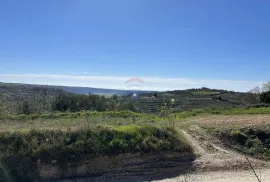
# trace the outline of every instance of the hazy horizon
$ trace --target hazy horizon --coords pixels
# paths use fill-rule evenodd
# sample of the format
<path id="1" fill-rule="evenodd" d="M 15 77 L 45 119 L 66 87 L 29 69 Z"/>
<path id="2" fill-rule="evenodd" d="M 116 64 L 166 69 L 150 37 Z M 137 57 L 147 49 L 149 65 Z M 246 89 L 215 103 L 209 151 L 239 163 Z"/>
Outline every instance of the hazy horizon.
<path id="1" fill-rule="evenodd" d="M 35 84 L 40 85 L 68 86 L 85 87 L 99 88 L 106 89 L 129 90 L 140 90 L 157 91 L 180 90 L 205 87 L 215 89 L 220 89 L 236 91 L 242 92 L 246 92 L 257 86 L 261 86 L 264 81 L 256 82 L 252 81 L 230 80 L 217 80 L 195 79 L 182 78 L 148 77 L 135 77 L 113 76 L 114 77 L 106 76 L 91 76 L 83 75 L 85 76 L 71 75 L 62 75 L 40 74 L 0 74 L 0 82 L 13 83 Z M 130 85 L 125 82 L 132 78 L 140 78 L 144 83 L 137 83 L 136 81 Z M 141 84 L 140 87 L 136 85 Z M 127 88 L 131 86 L 132 88 Z"/>

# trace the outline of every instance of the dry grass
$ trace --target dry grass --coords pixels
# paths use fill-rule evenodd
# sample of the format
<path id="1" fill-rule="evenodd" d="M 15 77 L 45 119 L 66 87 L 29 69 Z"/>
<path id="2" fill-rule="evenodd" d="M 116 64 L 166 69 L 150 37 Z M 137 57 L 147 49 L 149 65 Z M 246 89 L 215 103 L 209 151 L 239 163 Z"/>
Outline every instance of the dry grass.
<path id="1" fill-rule="evenodd" d="M 194 117 L 189 119 L 188 118 L 186 122 L 200 125 L 201 127 L 208 128 L 221 128 L 225 129 L 234 128 L 242 128 L 257 127 L 261 127 L 265 126 L 270 125 L 270 115 L 263 114 L 265 115 L 213 115 Z"/>
<path id="2" fill-rule="evenodd" d="M 70 130 L 74 131 L 82 129 L 94 127 L 99 126 L 118 126 L 135 125 L 133 124 L 140 125 L 145 125 L 160 126 L 162 121 L 155 119 L 143 117 L 131 118 L 124 118 L 116 116 L 114 117 L 94 116 L 88 118 L 84 117 L 74 118 L 67 118 L 61 117 L 63 118 L 47 119 L 43 119 L 39 118 L 34 120 L 0 120 L 0 132 L 10 131 L 33 130 L 58 130 L 65 131 Z"/>

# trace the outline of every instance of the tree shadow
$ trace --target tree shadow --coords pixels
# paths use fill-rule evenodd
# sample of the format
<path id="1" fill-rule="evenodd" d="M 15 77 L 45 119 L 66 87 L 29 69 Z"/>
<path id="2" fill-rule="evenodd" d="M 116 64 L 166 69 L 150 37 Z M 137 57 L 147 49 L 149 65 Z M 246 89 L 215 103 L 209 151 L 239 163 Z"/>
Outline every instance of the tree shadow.
<path id="1" fill-rule="evenodd" d="M 184 175 L 194 170 L 193 162 L 197 157 L 193 154 L 184 154 L 173 152 L 161 153 L 138 155 L 127 155 L 119 156 L 112 158 L 105 158 L 97 159 L 94 161 L 89 161 L 88 165 L 92 168 L 88 172 L 82 175 L 78 176 L 67 176 L 57 180 L 47 180 L 47 182 L 51 181 L 64 182 L 72 182 L 79 181 L 77 182 L 96 181 L 109 182 L 113 181 L 128 182 L 134 182 L 145 181 L 160 180 L 169 178 L 173 178 L 182 175 Z"/>

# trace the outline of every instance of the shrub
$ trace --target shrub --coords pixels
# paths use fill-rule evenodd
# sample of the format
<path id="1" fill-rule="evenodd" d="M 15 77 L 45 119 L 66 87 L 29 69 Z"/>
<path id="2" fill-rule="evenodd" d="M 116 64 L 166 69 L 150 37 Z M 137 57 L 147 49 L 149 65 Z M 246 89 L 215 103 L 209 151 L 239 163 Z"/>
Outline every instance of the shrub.
<path id="1" fill-rule="evenodd" d="M 23 101 L 23 102 L 19 104 L 19 113 L 23 114 L 28 115 L 32 113 L 31 111 L 29 102 L 25 101 Z"/>
<path id="2" fill-rule="evenodd" d="M 256 157 L 261 159 L 270 160 L 270 141 L 269 137 L 270 135 L 269 130 L 265 128 L 262 130 L 263 129 L 253 128 L 241 128 L 243 129 L 226 130 L 219 133 L 220 138 L 229 146 L 237 150 Z M 227 132 L 230 131 L 230 133 Z"/>
<path id="3" fill-rule="evenodd" d="M 245 143 L 248 138 L 247 136 L 240 132 L 242 131 L 239 130 L 232 130 L 232 132 L 231 133 L 234 140 L 243 145 L 244 143 L 245 145 Z"/>
<path id="4" fill-rule="evenodd" d="M 260 98 L 261 102 L 270 104 L 270 91 L 266 92 L 265 92 L 260 95 Z"/>

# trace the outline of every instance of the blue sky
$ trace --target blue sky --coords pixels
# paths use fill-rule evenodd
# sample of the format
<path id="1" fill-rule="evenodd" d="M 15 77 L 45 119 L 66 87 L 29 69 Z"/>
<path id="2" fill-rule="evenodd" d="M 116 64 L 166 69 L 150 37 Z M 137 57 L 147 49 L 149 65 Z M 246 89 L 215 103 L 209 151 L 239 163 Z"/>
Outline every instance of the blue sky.
<path id="1" fill-rule="evenodd" d="M 216 88 L 220 87 L 232 90 L 245 91 L 269 79 L 270 57 L 270 1 L 266 0 L 161 0 L 79 0 L 75 1 L 71 0 L 2 0 L 0 8 L 0 81 L 46 84 L 49 79 L 51 84 L 119 88 L 123 89 L 125 81 L 119 81 L 131 77 L 139 77 L 145 80 L 145 89 L 152 89 L 163 90 L 207 86 Z M 70 79 L 63 80 L 63 76 Z M 78 79 L 85 80 L 78 83 Z M 106 80 L 101 84 L 100 80 Z"/>

